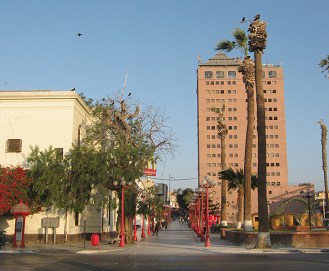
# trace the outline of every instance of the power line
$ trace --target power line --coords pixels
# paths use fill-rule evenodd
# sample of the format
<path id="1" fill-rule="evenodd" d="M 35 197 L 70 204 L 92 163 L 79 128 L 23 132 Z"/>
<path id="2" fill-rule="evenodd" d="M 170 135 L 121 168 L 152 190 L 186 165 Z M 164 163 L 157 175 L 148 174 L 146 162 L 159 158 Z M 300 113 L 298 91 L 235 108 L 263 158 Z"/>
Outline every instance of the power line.
<path id="1" fill-rule="evenodd" d="M 191 180 L 195 180 L 199 179 L 195 177 L 193 178 L 186 178 L 174 179 L 170 179 L 170 182 L 177 181 L 187 181 Z M 167 179 L 165 178 L 152 178 L 151 176 L 151 179 L 157 180 L 161 180 L 168 181 L 168 177 Z"/>

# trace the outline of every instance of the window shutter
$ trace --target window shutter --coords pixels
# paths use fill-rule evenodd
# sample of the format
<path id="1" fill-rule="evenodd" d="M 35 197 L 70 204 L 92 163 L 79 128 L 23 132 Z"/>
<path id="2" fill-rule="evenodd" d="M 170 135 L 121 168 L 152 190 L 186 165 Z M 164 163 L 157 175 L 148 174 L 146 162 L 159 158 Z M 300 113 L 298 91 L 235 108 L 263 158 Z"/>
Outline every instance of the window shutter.
<path id="1" fill-rule="evenodd" d="M 7 152 L 21 152 L 22 150 L 22 140 L 20 139 L 8 139 L 7 142 L 7 147 L 6 145 Z"/>

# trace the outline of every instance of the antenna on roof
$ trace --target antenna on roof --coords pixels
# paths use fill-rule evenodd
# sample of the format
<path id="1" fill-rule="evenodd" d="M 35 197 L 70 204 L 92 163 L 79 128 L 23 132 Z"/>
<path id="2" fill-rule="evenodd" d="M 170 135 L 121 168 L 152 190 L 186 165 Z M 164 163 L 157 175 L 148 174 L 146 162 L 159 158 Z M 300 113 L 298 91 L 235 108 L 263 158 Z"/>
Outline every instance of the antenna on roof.
<path id="1" fill-rule="evenodd" d="M 202 60 L 200 55 L 198 55 L 198 64 L 201 64 Z"/>

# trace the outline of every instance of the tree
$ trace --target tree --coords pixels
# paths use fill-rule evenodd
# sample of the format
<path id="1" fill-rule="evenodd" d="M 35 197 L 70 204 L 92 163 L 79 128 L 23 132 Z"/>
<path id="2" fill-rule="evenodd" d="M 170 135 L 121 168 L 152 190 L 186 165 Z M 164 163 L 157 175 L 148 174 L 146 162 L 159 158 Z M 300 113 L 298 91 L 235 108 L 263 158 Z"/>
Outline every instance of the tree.
<path id="1" fill-rule="evenodd" d="M 166 118 L 162 112 L 149 106 L 142 113 L 139 107 L 124 100 L 121 95 L 118 99 L 102 99 L 102 101 L 96 103 L 92 111 L 93 115 L 93 121 L 87 130 L 87 136 L 83 143 L 96 147 L 98 146 L 105 156 L 105 160 L 108 168 L 107 176 L 107 180 L 100 184 L 100 191 L 104 191 L 108 188 L 115 190 L 120 194 L 121 188 L 113 186 L 113 180 L 124 179 L 129 185 L 144 175 L 144 170 L 148 162 L 161 160 L 165 154 L 173 154 L 176 146 L 175 141 L 174 134 L 171 129 L 166 126 Z M 129 236 L 132 223 L 133 217 L 129 212 L 124 214 L 128 222 L 125 226 Z M 125 206 L 125 208 L 135 208 L 136 205 L 133 200 L 126 203 L 131 207 Z M 119 212 L 119 222 L 120 220 L 121 212 Z M 130 235 L 127 240 L 132 240 Z"/>
<path id="2" fill-rule="evenodd" d="M 327 57 L 322 59 L 319 64 L 319 65 L 322 69 L 322 73 L 326 72 L 327 73 L 328 73 L 326 76 L 328 79 L 329 77 L 329 56 L 328 54 Z"/>
<path id="3" fill-rule="evenodd" d="M 1 167 L 0 170 L 0 215 L 2 215 L 9 212 L 12 207 L 17 204 L 21 201 L 25 202 L 29 202 L 28 192 L 28 188 L 32 180 L 27 176 L 26 171 L 22 167 L 18 166 L 16 167 Z"/>
<path id="4" fill-rule="evenodd" d="M 237 194 L 238 196 L 237 201 L 238 207 L 238 211 L 237 228 L 239 229 L 241 228 L 242 220 L 243 200 L 245 192 L 245 175 L 243 171 L 243 169 L 236 169 L 236 171 L 235 171 L 231 168 L 229 168 L 222 171 L 220 173 L 221 178 L 227 180 L 228 182 L 228 191 L 231 190 L 237 190 Z M 257 187 L 257 181 L 256 176 L 252 176 L 252 181 L 251 188 L 253 189 Z"/>
<path id="5" fill-rule="evenodd" d="M 259 226 L 258 237 L 256 247 L 259 248 L 266 248 L 271 247 L 271 243 L 269 231 L 269 223 L 267 201 L 267 196 L 266 187 L 267 183 L 266 176 L 266 142 L 265 119 L 265 107 L 262 77 L 262 54 L 266 47 L 266 41 L 267 35 L 265 22 L 259 20 L 260 15 L 256 15 L 255 18 L 248 28 L 249 33 L 248 38 L 249 51 L 254 53 L 255 65 L 256 98 L 257 110 L 257 123 L 258 145 L 258 183 L 259 181 L 258 190 L 258 208 Z"/>
<path id="6" fill-rule="evenodd" d="M 324 176 L 325 197 L 325 217 L 328 218 L 329 214 L 329 208 L 328 189 L 328 185 L 327 166 L 327 153 L 326 149 L 327 145 L 327 128 L 325 124 L 324 125 L 323 120 L 320 120 L 319 123 L 322 131 L 321 136 L 322 156 L 322 165 Z M 326 223 L 328 223 L 327 220 Z"/>
<path id="7" fill-rule="evenodd" d="M 212 108 L 212 111 L 218 114 L 218 119 L 217 126 L 218 136 L 220 140 L 221 144 L 221 170 L 224 170 L 226 167 L 226 161 L 225 163 L 226 155 L 226 144 L 225 142 L 226 136 L 228 132 L 227 126 L 225 123 L 224 118 L 225 106 L 223 106 L 222 109 L 216 108 Z M 227 226 L 227 202 L 226 198 L 227 190 L 227 181 L 224 179 L 222 179 L 221 188 L 221 222 L 220 222 L 222 226 Z"/>
<path id="8" fill-rule="evenodd" d="M 248 39 L 246 34 L 244 30 L 237 28 L 233 32 L 234 41 L 225 40 L 218 43 L 216 49 L 229 52 L 235 49 L 239 50 L 244 54 L 244 59 L 241 65 L 238 70 L 243 76 L 243 81 L 245 84 L 245 88 L 247 91 L 247 123 L 246 136 L 245 151 L 244 168 L 245 176 L 244 189 L 245 193 L 244 200 L 244 230 L 248 231 L 252 231 L 251 204 L 251 193 L 252 159 L 252 155 L 254 116 L 254 92 L 255 72 L 254 63 L 248 55 L 248 49 L 247 45 Z"/>
<path id="9" fill-rule="evenodd" d="M 194 195 L 194 193 L 193 189 L 189 188 L 187 188 L 183 190 L 181 188 L 176 191 L 176 199 L 178 204 L 182 211 L 187 212 L 189 203 L 190 203 Z"/>
<path id="10" fill-rule="evenodd" d="M 101 155 L 96 150 L 85 145 L 83 146 L 74 145 L 64 157 L 58 155 L 57 151 L 51 147 L 41 152 L 39 146 L 31 147 L 31 152 L 27 159 L 30 170 L 29 175 L 33 181 L 31 186 L 30 193 L 34 199 L 33 205 L 35 208 L 46 207 L 53 207 L 64 211 L 65 215 L 64 237 L 67 242 L 68 223 L 67 225 L 67 216 L 69 212 L 81 213 L 92 197 L 96 198 L 95 189 L 102 179 L 106 178 L 106 173 Z M 100 200 L 94 200 L 99 206 L 105 203 Z"/>

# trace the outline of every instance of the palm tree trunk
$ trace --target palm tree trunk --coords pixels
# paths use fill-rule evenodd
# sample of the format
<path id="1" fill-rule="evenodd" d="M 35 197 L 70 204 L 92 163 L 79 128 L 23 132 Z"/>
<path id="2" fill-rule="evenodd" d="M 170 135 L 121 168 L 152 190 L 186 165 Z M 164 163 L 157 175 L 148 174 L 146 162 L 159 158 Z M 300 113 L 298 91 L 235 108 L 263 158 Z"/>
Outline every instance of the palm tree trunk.
<path id="1" fill-rule="evenodd" d="M 249 86 L 247 88 L 247 111 L 248 117 L 247 121 L 246 140 L 245 149 L 244 172 L 245 176 L 244 189 L 244 231 L 252 231 L 251 205 L 251 187 L 252 165 L 252 153 L 253 137 L 254 115 L 254 91 L 253 87 Z"/>
<path id="2" fill-rule="evenodd" d="M 223 179 L 222 178 L 221 191 L 221 223 L 220 221 L 221 226 L 227 226 L 227 202 L 226 198 L 227 188 L 227 180 Z M 225 135 L 222 135 L 221 138 L 221 170 L 224 170 L 226 166 L 225 155 L 226 157 L 226 150 L 225 139 Z"/>
<path id="3" fill-rule="evenodd" d="M 322 158 L 324 178 L 325 196 L 325 213 L 324 215 L 328 220 L 329 216 L 329 206 L 328 191 L 328 187 L 327 168 L 327 153 L 326 149 L 327 141 L 327 128 L 325 124 L 321 121 L 320 122 L 321 129 L 322 131 L 321 136 L 322 154 Z M 329 221 L 325 220 L 325 225 L 328 226 L 328 222 Z"/>
<path id="4" fill-rule="evenodd" d="M 256 91 L 257 113 L 257 121 L 258 143 L 258 208 L 259 230 L 258 238 L 256 246 L 258 248 L 266 248 L 271 247 L 271 240 L 270 242 L 269 228 L 268 207 L 267 200 L 267 193 L 266 166 L 266 142 L 265 119 L 265 106 L 262 79 L 262 54 L 260 51 L 254 50 L 255 64 L 255 71 Z"/>
<path id="5" fill-rule="evenodd" d="M 237 194 L 238 192 L 238 212 L 237 225 L 237 229 L 241 229 L 242 221 L 243 204 L 243 198 L 244 196 L 243 189 L 239 188 L 241 189 L 238 189 Z"/>

